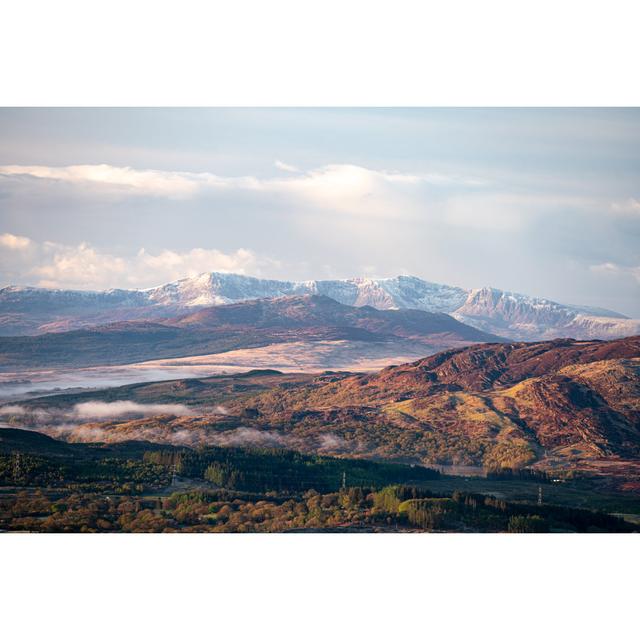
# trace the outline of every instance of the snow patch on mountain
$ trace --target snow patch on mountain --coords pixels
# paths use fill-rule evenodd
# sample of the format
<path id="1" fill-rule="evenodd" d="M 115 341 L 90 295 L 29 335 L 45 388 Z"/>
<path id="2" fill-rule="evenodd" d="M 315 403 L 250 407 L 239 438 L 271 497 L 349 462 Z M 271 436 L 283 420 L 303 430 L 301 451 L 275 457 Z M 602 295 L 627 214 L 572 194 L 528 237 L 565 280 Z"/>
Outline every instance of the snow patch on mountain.
<path id="1" fill-rule="evenodd" d="M 624 315 L 603 309 L 565 305 L 546 299 L 485 287 L 480 289 L 471 290 L 464 304 L 452 313 L 455 318 L 474 327 L 513 339 L 526 340 L 552 339 L 559 337 L 570 337 L 579 339 L 600 338 L 604 339 L 632 335 L 640 332 L 640 321 L 628 319 Z"/>
<path id="2" fill-rule="evenodd" d="M 175 305 L 188 307 L 217 305 L 254 299 L 312 294 L 325 295 L 350 306 L 372 306 L 379 309 L 411 308 L 434 312 L 450 312 L 459 307 L 467 297 L 468 292 L 461 288 L 427 282 L 418 278 L 408 276 L 380 279 L 357 278 L 344 280 L 279 281 L 261 279 L 233 274 L 224 274 L 215 272 L 184 279 L 155 288 L 146 290 L 147 297 L 156 304 Z"/>
<path id="3" fill-rule="evenodd" d="M 616 312 L 605 309 L 562 304 L 554 301 L 487 287 L 471 290 L 430 282 L 411 276 L 378 279 L 360 278 L 337 280 L 285 281 L 263 279 L 236 274 L 212 272 L 186 278 L 146 290 L 71 291 L 42 289 L 33 287 L 6 287 L 0 290 L 0 333 L 7 335 L 38 332 L 55 327 L 66 329 L 114 319 L 154 318 L 178 314 L 182 311 L 265 298 L 308 295 L 323 295 L 350 306 L 369 306 L 379 309 L 412 309 L 449 314 L 460 321 L 487 332 L 518 340 L 537 340 L 561 337 L 610 339 L 640 333 L 640 320 L 632 320 Z"/>

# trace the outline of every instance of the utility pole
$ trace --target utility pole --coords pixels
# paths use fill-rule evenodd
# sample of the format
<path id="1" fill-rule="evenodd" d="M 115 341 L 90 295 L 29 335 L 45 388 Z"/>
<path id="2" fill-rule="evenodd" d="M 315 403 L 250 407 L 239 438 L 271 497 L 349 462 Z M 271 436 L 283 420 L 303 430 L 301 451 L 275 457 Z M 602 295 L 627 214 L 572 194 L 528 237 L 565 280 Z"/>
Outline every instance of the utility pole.
<path id="1" fill-rule="evenodd" d="M 16 453 L 14 457 L 13 474 L 14 478 L 14 482 L 18 482 L 21 472 L 21 460 L 20 453 Z"/>
<path id="2" fill-rule="evenodd" d="M 542 505 L 543 503 L 543 496 L 542 487 L 540 484 L 538 487 L 538 505 Z"/>
<path id="3" fill-rule="evenodd" d="M 172 474 L 171 485 L 173 488 L 176 484 L 176 463 L 174 463 L 172 467 Z"/>
<path id="4" fill-rule="evenodd" d="M 346 471 L 343 471 L 342 480 L 342 488 L 343 490 L 346 489 Z"/>

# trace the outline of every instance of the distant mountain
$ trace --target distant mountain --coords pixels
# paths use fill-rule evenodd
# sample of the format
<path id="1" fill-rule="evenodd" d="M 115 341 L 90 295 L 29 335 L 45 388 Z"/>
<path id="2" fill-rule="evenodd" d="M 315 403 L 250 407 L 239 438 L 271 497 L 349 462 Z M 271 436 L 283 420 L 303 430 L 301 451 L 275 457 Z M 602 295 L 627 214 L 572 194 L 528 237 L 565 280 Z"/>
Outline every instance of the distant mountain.
<path id="1" fill-rule="evenodd" d="M 53 290 L 25 287 L 7 287 L 0 290 L 0 334 L 8 336 L 66 330 L 117 321 L 143 319 L 150 320 L 178 315 L 190 309 L 230 304 L 248 300 L 312 294 L 327 296 L 343 304 L 357 307 L 371 306 L 377 309 L 416 309 L 433 313 L 447 313 L 465 323 L 485 331 L 513 339 L 534 340 L 561 337 L 611 339 L 640 333 L 640 320 L 633 320 L 613 311 L 562 304 L 552 301 L 488 288 L 468 290 L 457 287 L 432 283 L 410 276 L 381 279 L 317 280 L 300 282 L 267 280 L 234 274 L 225 274 L 212 272 L 184 279 L 147 290 L 112 290 L 101 292 Z"/>
<path id="2" fill-rule="evenodd" d="M 132 290 L 80 291 L 10 286 L 0 289 L 0 335 L 30 335 L 52 331 L 62 331 L 101 323 L 166 316 L 170 310 L 152 304 L 147 292 Z"/>
<path id="3" fill-rule="evenodd" d="M 147 291 L 150 300 L 155 304 L 186 307 L 219 305 L 250 299 L 311 294 L 327 296 L 344 304 L 354 306 L 372 306 L 378 309 L 395 309 L 402 308 L 419 309 L 431 312 L 448 312 L 460 306 L 467 297 L 467 292 L 460 288 L 426 282 L 418 278 L 406 276 L 378 280 L 359 278 L 347 280 L 316 280 L 299 282 L 266 280 L 234 274 L 223 274 L 214 272 L 180 280 Z"/>
<path id="4" fill-rule="evenodd" d="M 640 320 L 630 319 L 619 313 L 600 308 L 566 305 L 545 299 L 531 297 L 520 294 L 489 288 L 483 288 L 470 291 L 464 303 L 450 314 L 473 326 L 511 338 L 529 340 L 569 337 L 579 339 L 609 339 L 640 334 Z"/>
<path id="5" fill-rule="evenodd" d="M 342 304 L 326 296 L 308 295 L 302 296 L 255 300 L 201 309 L 185 315 L 160 321 L 124 321 L 64 332 L 54 332 L 30 336 L 0 337 L 0 372 L 51 367 L 71 367 L 122 364 L 165 358 L 221 353 L 239 349 L 253 349 L 275 344 L 304 343 L 311 349 L 318 342 L 358 344 L 357 357 L 369 359 L 387 357 L 391 351 L 397 357 L 404 355 L 410 360 L 417 353 L 425 355 L 444 348 L 480 342 L 500 342 L 504 339 L 466 325 L 446 314 L 407 309 L 403 310 L 379 310 L 372 307 L 354 307 Z"/>

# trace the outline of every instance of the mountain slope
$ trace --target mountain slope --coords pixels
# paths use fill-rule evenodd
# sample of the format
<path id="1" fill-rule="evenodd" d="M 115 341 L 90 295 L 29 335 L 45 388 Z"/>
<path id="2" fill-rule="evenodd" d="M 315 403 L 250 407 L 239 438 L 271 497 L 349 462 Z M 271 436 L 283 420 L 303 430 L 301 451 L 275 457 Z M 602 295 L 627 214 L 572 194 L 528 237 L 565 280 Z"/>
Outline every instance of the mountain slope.
<path id="1" fill-rule="evenodd" d="M 18 369 L 122 364 L 146 360 L 216 353 L 293 342 L 344 341 L 362 344 L 374 357 L 381 344 L 388 353 L 390 342 L 399 355 L 408 350 L 414 353 L 418 345 L 424 354 L 449 346 L 484 341 L 498 341 L 502 339 L 467 326 L 447 315 L 411 310 L 381 311 L 368 307 L 357 308 L 344 305 L 324 296 L 303 296 L 289 298 L 265 299 L 204 309 L 180 317 L 159 322 L 135 321 L 117 323 L 79 330 L 30 336 L 0 338 L 0 370 L 10 371 Z"/>
<path id="2" fill-rule="evenodd" d="M 464 303 L 451 314 L 458 319 L 475 327 L 515 339 L 551 339 L 560 337 L 587 338 L 612 338 L 640 333 L 640 321 L 629 319 L 622 315 L 612 311 L 602 309 L 563 305 L 546 299 L 534 298 L 515 293 L 488 288 L 484 288 L 471 291 Z"/>
<path id="3" fill-rule="evenodd" d="M 467 297 L 467 292 L 459 288 L 427 282 L 418 278 L 407 276 L 377 280 L 362 278 L 343 280 L 316 280 L 299 282 L 266 280 L 234 274 L 225 274 L 212 272 L 177 281 L 147 291 L 149 299 L 155 303 L 185 307 L 224 304 L 256 298 L 269 298 L 309 294 L 324 295 L 344 304 L 355 306 L 369 305 L 379 309 L 411 308 L 434 312 L 449 312 L 459 307 Z"/>
<path id="4" fill-rule="evenodd" d="M 264 425 L 280 428 L 292 437 L 328 434 L 355 443 L 361 454 L 433 463 L 474 464 L 515 467 L 537 465 L 547 468 L 576 468 L 581 461 L 605 461 L 610 464 L 640 459 L 640 337 L 608 342 L 556 341 L 532 344 L 479 345 L 437 354 L 413 363 L 387 368 L 376 374 L 343 376 L 333 381 L 321 380 L 290 390 L 272 390 L 247 400 L 242 407 L 255 411 Z"/>
<path id="5" fill-rule="evenodd" d="M 389 400 L 402 400 L 448 391 L 483 392 L 510 386 L 531 378 L 552 374 L 564 367 L 606 360 L 630 359 L 640 357 L 640 336 L 608 342 L 596 341 L 580 342 L 572 340 L 562 340 L 534 343 L 480 344 L 460 349 L 443 351 L 414 362 L 386 368 L 376 374 L 366 375 L 353 375 L 337 382 L 321 386 L 310 394 L 304 393 L 304 401 L 307 407 L 328 407 L 362 405 L 378 405 Z M 288 406 L 299 406 L 299 400 L 293 393 L 279 401 Z"/>
<path id="6" fill-rule="evenodd" d="M 150 320 L 179 315 L 196 308 L 230 304 L 254 299 L 313 294 L 327 296 L 343 304 L 360 307 L 369 306 L 379 309 L 415 309 L 435 313 L 447 313 L 479 329 L 513 339 L 535 340 L 559 337 L 588 338 L 614 338 L 640 333 L 640 321 L 626 318 L 621 314 L 604 309 L 580 307 L 488 288 L 472 290 L 432 283 L 410 276 L 380 279 L 319 280 L 300 282 L 266 280 L 239 275 L 212 272 L 181 280 L 143 291 L 110 290 L 103 292 L 85 292 L 41 289 L 26 287 L 7 287 L 0 290 L 0 334 L 13 335 L 60 331 L 117 321 L 142 319 Z"/>
<path id="7" fill-rule="evenodd" d="M 562 476 L 572 472 L 583 473 L 628 491 L 640 491 L 640 337 L 608 342 L 567 340 L 536 343 L 477 345 L 441 353 L 407 364 L 388 368 L 371 375 L 326 372 L 322 375 L 278 376 L 269 371 L 264 384 L 245 384 L 241 376 L 204 379 L 200 382 L 156 383 L 24 401 L 12 423 L 61 435 L 73 441 L 107 441 L 148 440 L 152 442 L 201 445 L 274 446 L 309 452 L 427 464 L 447 464 L 540 469 Z M 77 402 L 115 399 L 155 403 L 188 402 L 192 415 L 115 416 L 102 422 L 70 424 L 69 411 Z M 42 425 L 43 408 L 49 417 Z"/>

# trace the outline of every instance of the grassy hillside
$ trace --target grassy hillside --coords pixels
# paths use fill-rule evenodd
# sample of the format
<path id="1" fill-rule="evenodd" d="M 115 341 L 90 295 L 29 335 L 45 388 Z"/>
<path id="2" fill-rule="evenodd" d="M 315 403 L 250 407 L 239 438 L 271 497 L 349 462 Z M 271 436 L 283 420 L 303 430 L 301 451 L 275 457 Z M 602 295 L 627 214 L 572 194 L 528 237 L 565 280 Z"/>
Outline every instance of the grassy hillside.
<path id="1" fill-rule="evenodd" d="M 135 385 L 108 390 L 43 398 L 22 403 L 20 412 L 8 419 L 16 426 L 29 426 L 76 441 L 119 442 L 140 439 L 160 444 L 179 444 L 193 446 L 277 446 L 306 453 L 409 463 L 472 465 L 493 469 L 534 468 L 565 478 L 575 475 L 596 476 L 609 485 L 629 492 L 640 490 L 640 337 L 608 342 L 555 341 L 538 343 L 479 345 L 451 351 L 369 375 L 328 372 L 320 376 L 282 375 L 271 371 L 203 379 Z M 73 413 L 74 404 L 89 401 L 111 402 L 130 399 L 144 404 L 174 402 L 184 404 L 191 411 L 178 415 L 122 415 L 81 421 Z"/>

